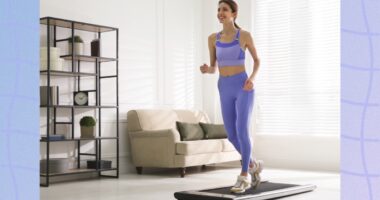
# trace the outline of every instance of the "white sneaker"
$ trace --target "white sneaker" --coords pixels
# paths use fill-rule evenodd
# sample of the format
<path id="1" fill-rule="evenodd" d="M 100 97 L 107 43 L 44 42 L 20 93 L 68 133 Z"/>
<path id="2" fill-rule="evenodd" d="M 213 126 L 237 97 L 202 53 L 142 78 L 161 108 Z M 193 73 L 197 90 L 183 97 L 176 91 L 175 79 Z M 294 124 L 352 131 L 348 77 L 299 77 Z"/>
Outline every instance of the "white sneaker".
<path id="1" fill-rule="evenodd" d="M 254 188 L 258 186 L 261 182 L 261 178 L 260 174 L 263 169 L 264 162 L 261 160 L 254 160 L 253 165 L 254 163 L 254 166 L 248 170 L 248 171 L 251 176 L 251 184 Z"/>
<path id="2" fill-rule="evenodd" d="M 252 186 L 251 185 L 251 184 L 247 176 L 243 176 L 239 175 L 238 174 L 237 181 L 234 186 L 230 189 L 231 192 L 236 193 L 243 193 Z"/>

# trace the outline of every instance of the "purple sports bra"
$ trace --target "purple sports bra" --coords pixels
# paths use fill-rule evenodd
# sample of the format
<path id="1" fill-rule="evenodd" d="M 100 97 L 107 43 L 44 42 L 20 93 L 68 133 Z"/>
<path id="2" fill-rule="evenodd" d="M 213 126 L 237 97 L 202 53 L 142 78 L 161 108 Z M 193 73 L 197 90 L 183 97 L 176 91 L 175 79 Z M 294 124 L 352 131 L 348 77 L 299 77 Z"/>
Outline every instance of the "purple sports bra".
<path id="1" fill-rule="evenodd" d="M 240 46 L 239 39 L 240 33 L 240 29 L 238 29 L 235 39 L 232 42 L 228 43 L 220 42 L 220 33 L 221 32 L 217 33 L 216 44 L 216 58 L 218 63 L 218 67 L 231 66 L 240 66 L 245 64 L 245 51 L 242 50 Z"/>

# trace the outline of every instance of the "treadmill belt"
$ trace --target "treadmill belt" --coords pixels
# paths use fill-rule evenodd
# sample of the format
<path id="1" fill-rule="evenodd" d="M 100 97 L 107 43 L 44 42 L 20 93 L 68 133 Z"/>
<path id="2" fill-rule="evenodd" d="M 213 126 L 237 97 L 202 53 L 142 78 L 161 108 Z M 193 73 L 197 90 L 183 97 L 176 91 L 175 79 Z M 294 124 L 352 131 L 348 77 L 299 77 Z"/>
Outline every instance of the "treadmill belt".
<path id="1" fill-rule="evenodd" d="M 254 189 L 252 187 L 244 192 L 239 194 L 233 193 L 230 192 L 230 189 L 232 186 L 225 187 L 212 189 L 202 190 L 199 191 L 201 192 L 205 192 L 223 194 L 233 194 L 239 196 L 240 196 L 248 194 L 256 194 L 269 191 L 281 189 L 298 186 L 299 185 L 292 184 L 274 183 L 268 182 L 264 182 L 266 183 L 261 183 L 259 186 Z"/>
<path id="2" fill-rule="evenodd" d="M 307 185 L 301 185 L 281 183 L 267 182 L 262 182 L 259 186 L 255 188 L 251 188 L 247 189 L 244 193 L 233 193 L 229 191 L 232 186 L 213 188 L 205 189 L 201 190 L 183 191 L 174 193 L 174 197 L 179 200 L 244 200 L 260 200 L 271 199 L 293 195 L 302 193 L 314 190 L 316 186 L 311 184 Z"/>

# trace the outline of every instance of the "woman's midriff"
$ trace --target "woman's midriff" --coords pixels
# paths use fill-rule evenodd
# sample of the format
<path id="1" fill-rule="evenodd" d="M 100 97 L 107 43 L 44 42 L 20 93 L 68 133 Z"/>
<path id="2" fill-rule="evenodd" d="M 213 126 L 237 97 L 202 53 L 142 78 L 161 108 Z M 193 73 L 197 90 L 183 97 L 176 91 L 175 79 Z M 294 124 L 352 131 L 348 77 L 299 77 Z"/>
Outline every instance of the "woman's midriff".
<path id="1" fill-rule="evenodd" d="M 241 73 L 241 72 L 245 71 L 245 66 L 226 66 L 222 67 L 218 67 L 220 75 L 225 76 L 231 76 L 235 74 Z"/>

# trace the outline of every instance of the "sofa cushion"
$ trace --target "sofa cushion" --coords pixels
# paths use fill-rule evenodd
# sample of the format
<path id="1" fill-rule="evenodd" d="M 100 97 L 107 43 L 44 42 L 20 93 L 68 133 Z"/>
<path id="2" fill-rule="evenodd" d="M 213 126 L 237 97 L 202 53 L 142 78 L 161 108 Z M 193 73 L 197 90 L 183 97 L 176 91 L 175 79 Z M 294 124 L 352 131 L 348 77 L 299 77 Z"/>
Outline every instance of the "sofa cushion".
<path id="1" fill-rule="evenodd" d="M 176 121 L 181 121 L 191 123 L 206 122 L 204 123 L 211 122 L 206 112 L 199 110 L 178 109 L 160 108 L 155 109 L 147 108 L 145 109 L 139 109 L 129 110 L 127 113 L 127 118 L 128 122 L 127 131 L 131 131 L 156 130 L 169 129 L 176 128 Z"/>
<path id="2" fill-rule="evenodd" d="M 200 123 L 192 123 L 176 121 L 177 127 L 181 137 L 181 141 L 182 141 L 200 140 L 204 138 L 204 134 L 203 130 L 199 124 Z"/>
<path id="3" fill-rule="evenodd" d="M 179 109 L 174 109 L 175 113 L 176 112 L 178 120 L 177 121 L 192 123 L 204 122 L 206 123 L 210 122 L 210 120 L 207 114 L 203 111 L 197 110 Z"/>
<path id="4" fill-rule="evenodd" d="M 154 130 L 171 129 L 176 127 L 175 121 L 178 121 L 178 117 L 175 111 L 171 109 L 135 109 L 137 110 L 132 110 L 128 111 L 128 131 L 133 131 Z"/>
<path id="5" fill-rule="evenodd" d="M 213 140 L 205 140 L 185 141 L 181 141 L 176 143 L 176 153 L 182 155 L 204 154 L 211 153 L 215 153 L 222 152 L 223 146 L 221 139 L 215 139 Z"/>
<path id="6" fill-rule="evenodd" d="M 214 139 L 227 138 L 227 133 L 225 129 L 224 124 L 219 124 L 207 123 L 199 122 L 203 130 L 205 135 L 205 139 Z"/>
<path id="7" fill-rule="evenodd" d="M 225 152 L 236 151 L 236 150 L 232 143 L 227 139 L 218 139 L 221 141 L 222 145 L 222 151 Z"/>

